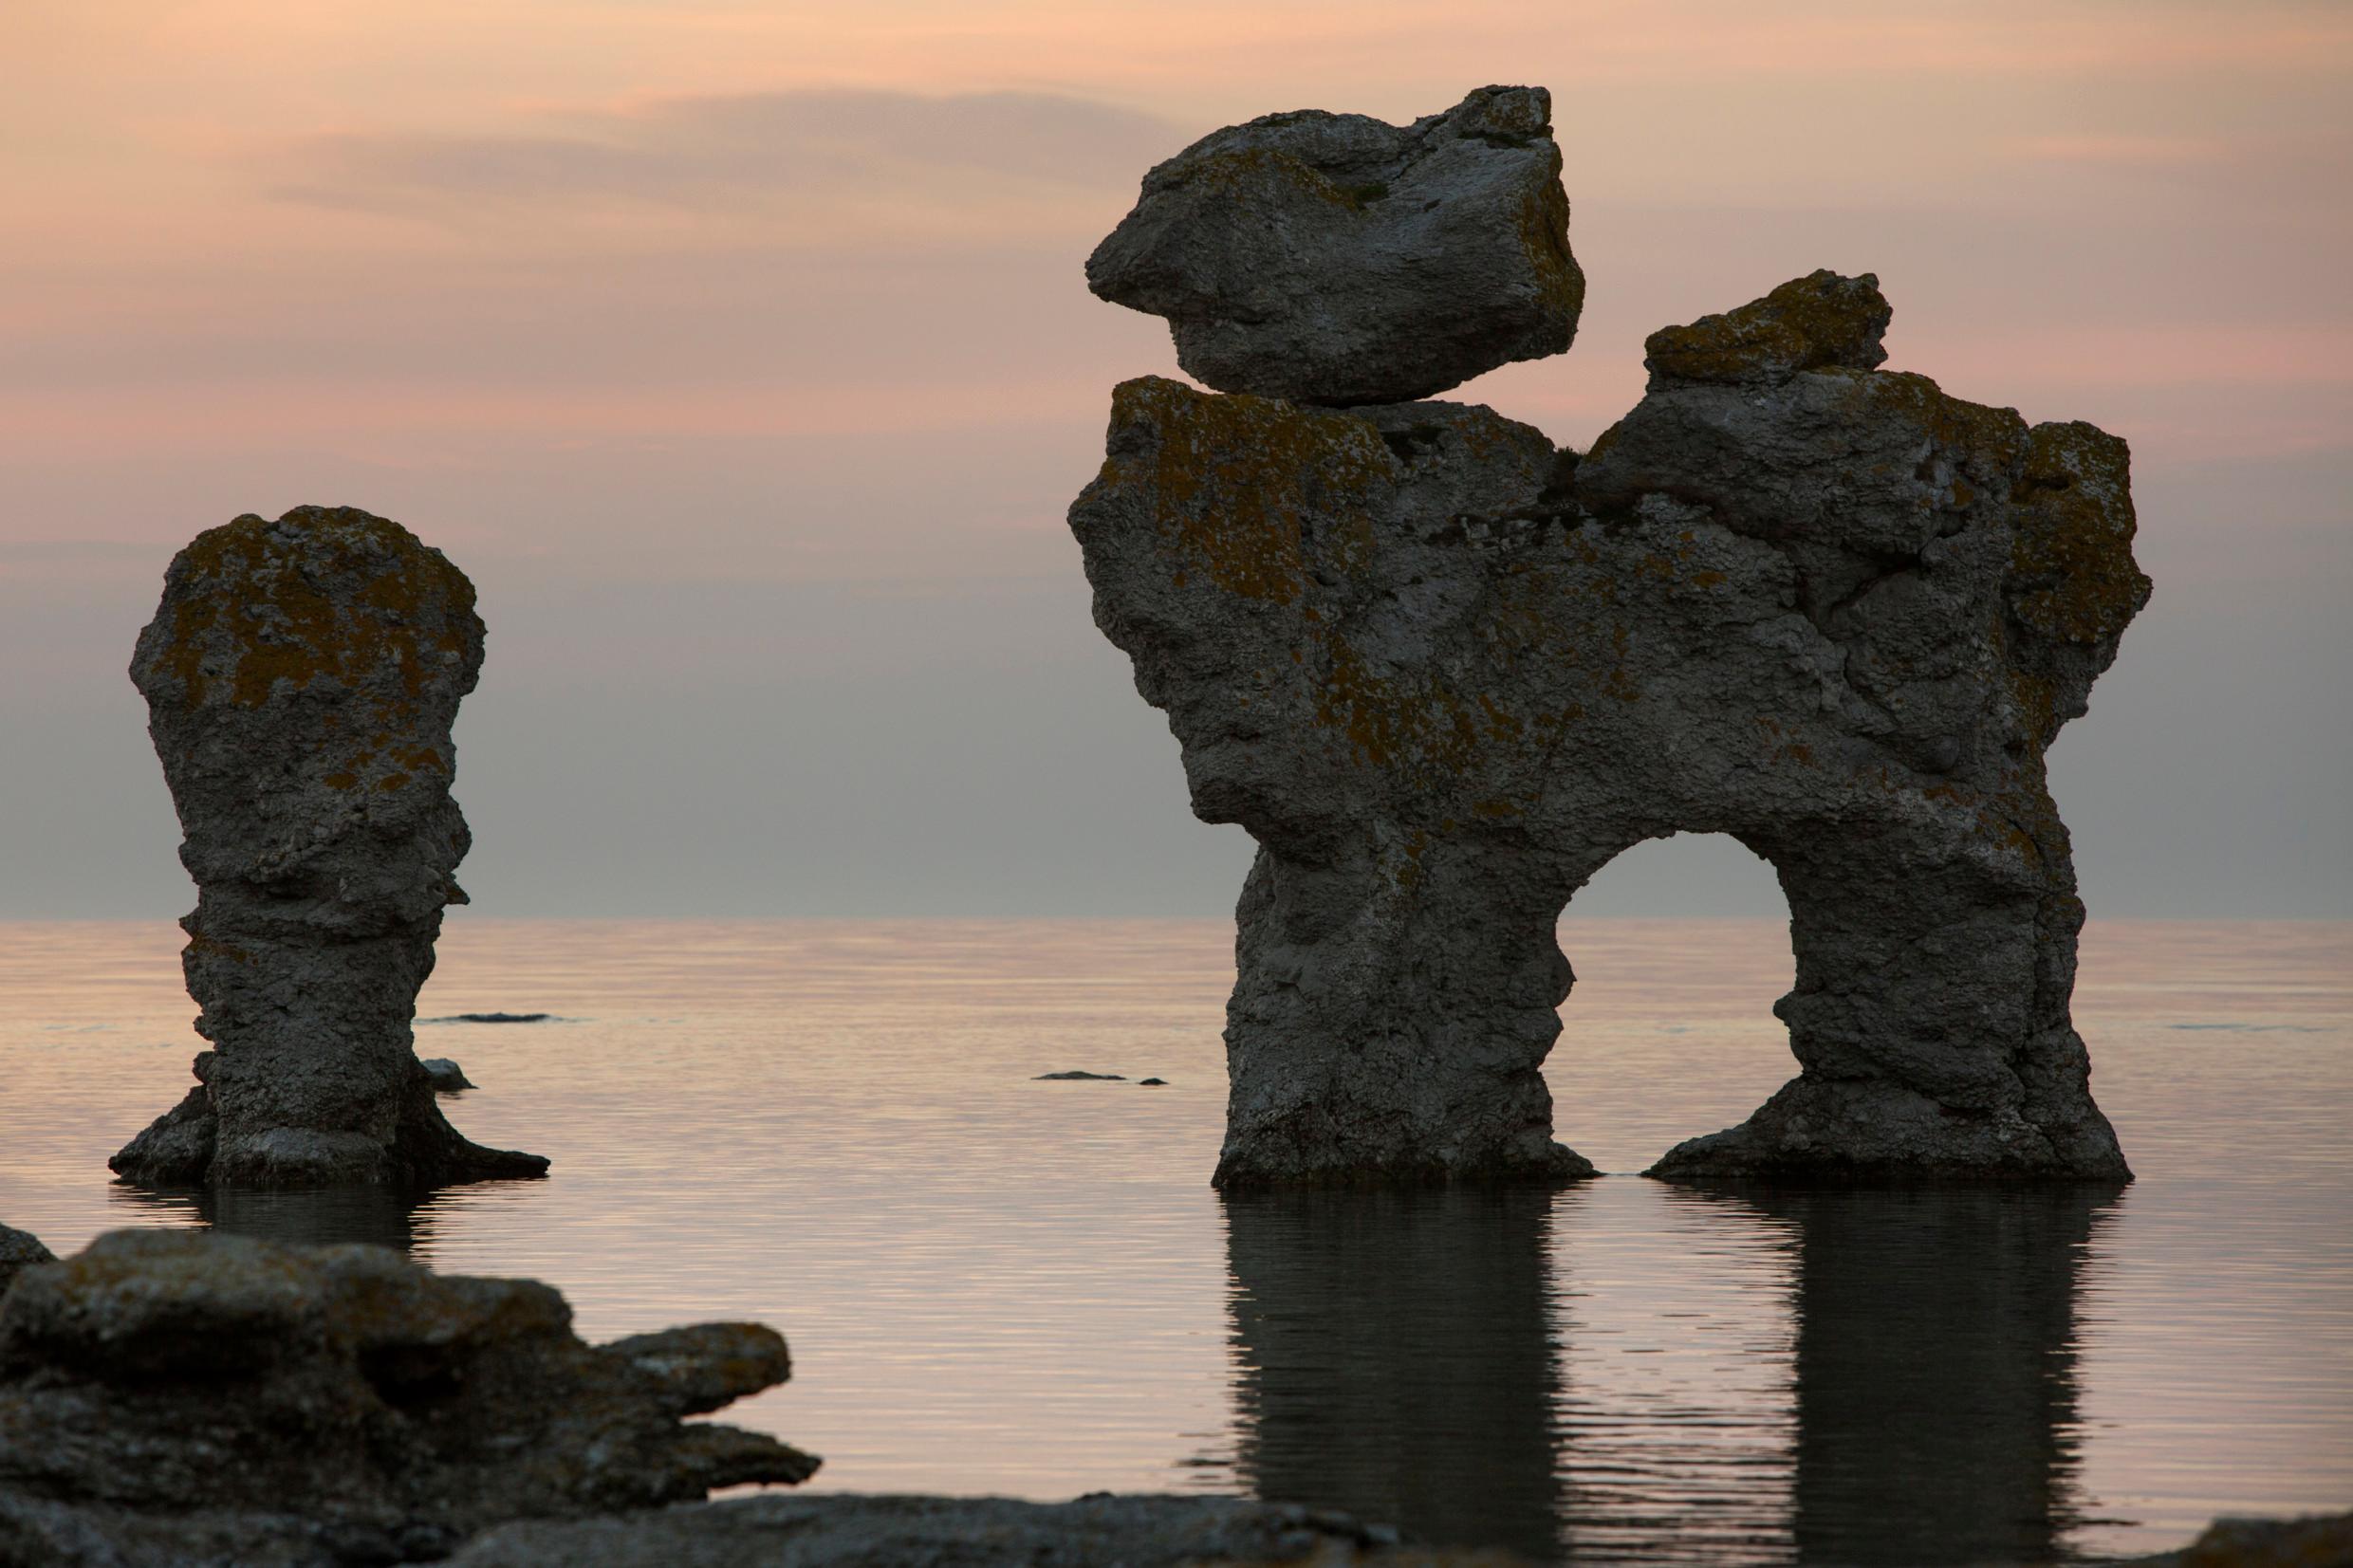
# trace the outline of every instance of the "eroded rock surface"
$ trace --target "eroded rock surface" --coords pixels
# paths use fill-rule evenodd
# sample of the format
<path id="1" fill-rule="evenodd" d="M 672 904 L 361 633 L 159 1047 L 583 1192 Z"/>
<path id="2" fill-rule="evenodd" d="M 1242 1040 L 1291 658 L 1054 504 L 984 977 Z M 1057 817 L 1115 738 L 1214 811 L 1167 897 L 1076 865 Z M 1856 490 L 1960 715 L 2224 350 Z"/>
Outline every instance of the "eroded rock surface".
<path id="1" fill-rule="evenodd" d="M 1212 388 L 1328 404 L 1389 402 L 1429 397 L 1499 365 L 1564 351 L 1572 340 L 1585 286 L 1567 242 L 1568 210 L 1544 88 L 1491 86 L 1475 91 L 1453 109 L 1399 128 L 1368 117 L 1310 111 L 1272 115 L 1214 133 L 1149 173 L 1137 207 L 1087 260 L 1087 284 L 1099 297 L 1169 319 L 1181 367 Z"/>
<path id="2" fill-rule="evenodd" d="M 2067 1014 L 2083 909 L 2042 761 L 2149 593 L 2136 565 L 2125 443 L 2083 423 L 2040 424 L 1946 396 L 1925 377 L 1878 370 L 1889 310 L 1873 279 L 1821 272 L 1734 311 L 1652 337 L 1648 395 L 1583 458 L 1484 407 L 1424 401 L 1333 410 L 1140 378 L 1115 391 L 1104 469 L 1071 509 L 1102 632 L 1132 657 L 1139 692 L 1169 715 L 1198 816 L 1247 826 L 1261 847 L 1239 901 L 1238 981 L 1229 1009 L 1230 1110 L 1220 1185 L 1577 1177 L 1592 1168 L 1551 1138 L 1552 1104 L 1539 1073 L 1572 978 L 1554 924 L 1574 891 L 1628 846 L 1677 832 L 1726 832 L 1774 864 L 1791 908 L 1797 985 L 1778 1005 L 1803 1072 L 1744 1124 L 1672 1150 L 1658 1173 L 2118 1177 L 2126 1171 Z"/>
<path id="3" fill-rule="evenodd" d="M 108 1233 L 74 1258 L 27 1269 L 0 1305 L 0 1563 L 328 1565 L 431 1560 L 497 1522 L 578 1516 L 700 1499 L 713 1486 L 806 1480 L 818 1461 L 765 1435 L 683 1419 L 787 1380 L 789 1363 L 783 1339 L 760 1324 L 709 1323 L 590 1346 L 574 1336 L 563 1298 L 538 1282 L 437 1277 L 378 1246 L 289 1247 L 195 1230 Z"/>
<path id="4" fill-rule="evenodd" d="M 411 1042 L 415 998 L 431 970 L 444 906 L 465 901 L 453 875 L 471 839 L 450 788 L 455 761 L 450 728 L 483 662 L 483 634 L 472 584 L 453 563 L 397 524 L 352 508 L 300 507 L 273 523 L 250 514 L 199 536 L 171 563 L 158 613 L 140 636 L 130 673 L 150 706 L 150 729 L 186 836 L 180 858 L 200 890 L 182 959 L 189 990 L 203 1008 L 195 1027 L 215 1048 L 195 1058 L 196 1088 L 110 1161 L 120 1174 L 149 1184 L 434 1183 L 543 1173 L 544 1158 L 472 1145 L 443 1118 Z"/>

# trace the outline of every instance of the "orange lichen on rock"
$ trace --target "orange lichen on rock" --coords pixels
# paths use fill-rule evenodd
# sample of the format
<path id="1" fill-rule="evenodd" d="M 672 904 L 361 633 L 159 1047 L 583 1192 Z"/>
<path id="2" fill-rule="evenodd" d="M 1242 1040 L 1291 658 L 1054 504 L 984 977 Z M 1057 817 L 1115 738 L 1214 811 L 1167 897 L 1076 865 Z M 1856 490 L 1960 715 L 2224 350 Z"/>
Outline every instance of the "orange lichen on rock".
<path id="1" fill-rule="evenodd" d="M 2148 600 L 2152 585 L 2132 556 L 2137 520 L 2130 494 L 2128 447 L 2124 441 L 2083 421 L 2035 425 L 2029 434 L 2022 480 L 2015 503 L 2009 590 L 2012 612 L 2024 625 L 2051 640 L 2089 645 L 2115 637 Z"/>
<path id="2" fill-rule="evenodd" d="M 427 678 L 430 655 L 463 654 L 466 623 L 474 618 L 474 589 L 463 574 L 398 524 L 349 508 L 303 507 L 273 523 L 250 513 L 199 535 L 174 562 L 169 581 L 176 599 L 164 669 L 176 679 L 191 707 L 214 696 L 250 709 L 267 700 L 282 679 L 300 690 L 324 677 L 348 683 L 392 665 L 406 694 L 417 696 Z M 338 600 L 293 558 L 289 529 L 332 547 L 340 564 L 366 580 L 357 593 Z"/>
<path id="3" fill-rule="evenodd" d="M 1846 278 L 1825 269 L 1783 285 L 1741 308 L 1655 332 L 1645 341 L 1645 362 L 1654 375 L 1681 380 L 1730 382 L 1782 377 L 1828 365 L 1871 370 L 1886 359 L 1880 341 L 1893 314 L 1871 273 Z"/>
<path id="4" fill-rule="evenodd" d="M 1302 584 L 1301 521 L 1307 513 L 1339 511 L 1344 518 L 1333 562 L 1344 568 L 1362 565 L 1373 544 L 1360 506 L 1375 486 L 1395 476 L 1397 463 L 1371 424 L 1344 414 L 1299 408 L 1276 398 L 1207 395 L 1162 378 L 1145 378 L 1122 383 L 1114 393 L 1113 429 L 1146 427 L 1157 443 L 1149 471 L 1158 525 L 1218 588 L 1246 598 L 1288 604 L 1299 598 Z M 1114 457 L 1105 472 L 1120 483 L 1142 476 Z"/>

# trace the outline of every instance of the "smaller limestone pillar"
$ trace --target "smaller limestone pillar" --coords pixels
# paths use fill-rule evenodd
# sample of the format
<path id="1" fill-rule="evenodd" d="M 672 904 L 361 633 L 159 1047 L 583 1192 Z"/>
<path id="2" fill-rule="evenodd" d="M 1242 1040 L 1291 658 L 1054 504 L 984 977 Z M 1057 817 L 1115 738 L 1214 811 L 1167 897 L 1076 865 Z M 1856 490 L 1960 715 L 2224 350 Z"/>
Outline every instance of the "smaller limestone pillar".
<path id="1" fill-rule="evenodd" d="M 200 891 L 182 961 L 189 989 L 203 1010 L 195 1026 L 214 1047 L 195 1058 L 196 1088 L 109 1161 L 120 1175 L 150 1185 L 433 1184 L 545 1173 L 544 1157 L 474 1146 L 446 1122 L 411 1042 L 416 996 L 431 970 L 444 906 L 466 901 L 453 875 L 471 839 L 450 788 L 455 757 L 450 734 L 461 698 L 476 685 L 485 642 L 472 584 L 460 570 L 399 525 L 357 509 L 301 507 L 272 523 L 250 514 L 201 534 L 171 563 L 158 613 L 139 636 L 130 674 L 150 706 L 150 729 L 185 835 L 180 858 Z"/>

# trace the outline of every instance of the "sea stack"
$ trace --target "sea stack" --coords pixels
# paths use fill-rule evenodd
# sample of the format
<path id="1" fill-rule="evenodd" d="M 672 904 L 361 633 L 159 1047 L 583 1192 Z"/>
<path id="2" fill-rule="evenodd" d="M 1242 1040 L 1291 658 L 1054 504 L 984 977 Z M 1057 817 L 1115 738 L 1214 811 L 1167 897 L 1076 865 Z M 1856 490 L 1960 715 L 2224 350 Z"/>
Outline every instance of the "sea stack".
<path id="1" fill-rule="evenodd" d="M 2042 761 L 2143 603 L 2124 442 L 2082 423 L 2043 424 L 1948 397 L 1922 376 L 1880 370 L 1890 309 L 1873 276 L 1814 272 L 1738 309 L 1653 336 L 1648 395 L 1583 455 L 1476 404 L 1365 400 L 1365 389 L 1429 384 L 1322 362 L 1252 301 L 1348 271 L 1345 228 L 1318 224 L 1295 250 L 1276 224 L 1247 283 L 1196 267 L 1199 287 L 1232 298 L 1219 347 L 1218 394 L 1151 377 L 1114 391 L 1105 465 L 1070 511 L 1103 634 L 1132 657 L 1139 693 L 1169 715 L 1197 816 L 1245 825 L 1261 848 L 1241 894 L 1222 1187 L 1570 1180 L 1593 1168 L 1552 1137 L 1552 1104 L 1540 1072 L 1573 977 L 1554 930 L 1575 890 L 1630 845 L 1680 832 L 1731 834 L 1775 866 L 1791 909 L 1797 985 L 1778 1005 L 1802 1073 L 1742 1126 L 1678 1145 L 1654 1170 L 1663 1176 L 2119 1177 L 2128 1174 L 2068 1013 L 2082 906 Z M 1407 251 L 1367 212 L 1362 264 L 1446 276 L 1450 254 Z M 1402 366 L 1423 355 L 1418 309 L 1399 304 L 1384 341 Z M 1306 117 L 1273 117 L 1202 142 L 1285 127 Z M 1517 299 L 1502 297 L 1489 339 L 1502 342 Z M 1127 231 L 1161 200 L 1153 175 Z"/>
<path id="2" fill-rule="evenodd" d="M 131 668 L 185 836 L 180 858 L 199 890 L 182 959 L 188 988 L 203 1009 L 195 1026 L 214 1047 L 195 1058 L 196 1089 L 111 1159 L 120 1175 L 149 1185 L 434 1184 L 545 1173 L 545 1158 L 473 1146 L 445 1121 L 411 1041 L 416 996 L 431 970 L 444 906 L 466 901 L 453 875 L 471 839 L 450 788 L 454 764 L 451 727 L 481 667 L 485 641 L 471 582 L 451 562 L 398 524 L 357 509 L 304 507 L 273 522 L 250 514 L 201 534 L 172 561 L 157 615 L 140 635 Z"/>

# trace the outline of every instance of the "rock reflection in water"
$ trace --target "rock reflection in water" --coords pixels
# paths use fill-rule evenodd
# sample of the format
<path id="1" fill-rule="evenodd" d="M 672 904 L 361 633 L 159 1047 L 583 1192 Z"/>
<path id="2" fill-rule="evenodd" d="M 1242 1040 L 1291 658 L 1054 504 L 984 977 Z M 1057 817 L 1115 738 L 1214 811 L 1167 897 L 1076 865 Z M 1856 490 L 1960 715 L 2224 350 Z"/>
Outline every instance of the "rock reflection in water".
<path id="1" fill-rule="evenodd" d="M 2064 1555 L 2062 1537 L 2078 1522 L 2074 1301 L 2085 1250 L 2118 1201 L 2117 1188 L 1987 1186 L 1880 1189 L 1743 1189 L 1690 1194 L 1732 1212 L 1748 1210 L 1788 1225 L 1796 1265 L 1794 1538 L 1800 1562 L 1923 1565 L 2053 1560 Z"/>
<path id="2" fill-rule="evenodd" d="M 108 1190 L 110 1205 L 122 1208 L 121 1225 L 140 1224 L 164 1215 L 182 1225 L 193 1219 L 219 1231 L 275 1243 L 321 1245 L 366 1243 L 392 1247 L 423 1264 L 432 1264 L 433 1213 L 438 1192 L 414 1193 L 379 1186 L 298 1190 L 245 1188 L 153 1189 L 120 1184 Z"/>
<path id="3" fill-rule="evenodd" d="M 1232 1291 L 1231 1308 L 1237 1358 L 1237 1478 L 1259 1498 L 1336 1507 L 1397 1522 L 1425 1540 L 1501 1545 L 1548 1559 L 1560 1535 L 1553 1426 L 1560 1377 L 1547 1299 L 1550 1192 L 1444 1190 L 1392 1192 L 1230 1193 L 1224 1200 Z"/>
<path id="4" fill-rule="evenodd" d="M 1264 1499 L 1332 1505 L 1395 1522 L 1423 1540 L 1508 1547 L 1539 1559 L 1927 1565 L 2058 1559 L 2080 1519 L 2074 1306 L 2084 1255 L 2118 1198 L 2114 1188 L 1984 1185 L 1899 1188 L 1656 1188 L 1665 1239 L 1722 1289 L 1726 1260 L 1758 1246 L 1787 1262 L 1745 1278 L 1733 1299 L 1646 1295 L 1652 1308 L 1591 1295 L 1641 1286 L 1620 1240 L 1578 1191 L 1233 1194 L 1225 1199 L 1236 1373 L 1236 1481 Z M 1716 1384 L 1710 1417 L 1707 1364 L 1727 1308 L 1795 1324 L 1781 1440 L 1751 1454 L 1741 1433 L 1758 1428 L 1748 1390 Z M 1582 1236 L 1603 1275 L 1568 1318 L 1554 1270 L 1579 1258 Z M 1603 1319 L 1594 1386 L 1568 1387 L 1580 1319 Z M 1717 1449 L 1643 1440 L 1671 1413 L 1675 1429 L 1710 1428 Z"/>

